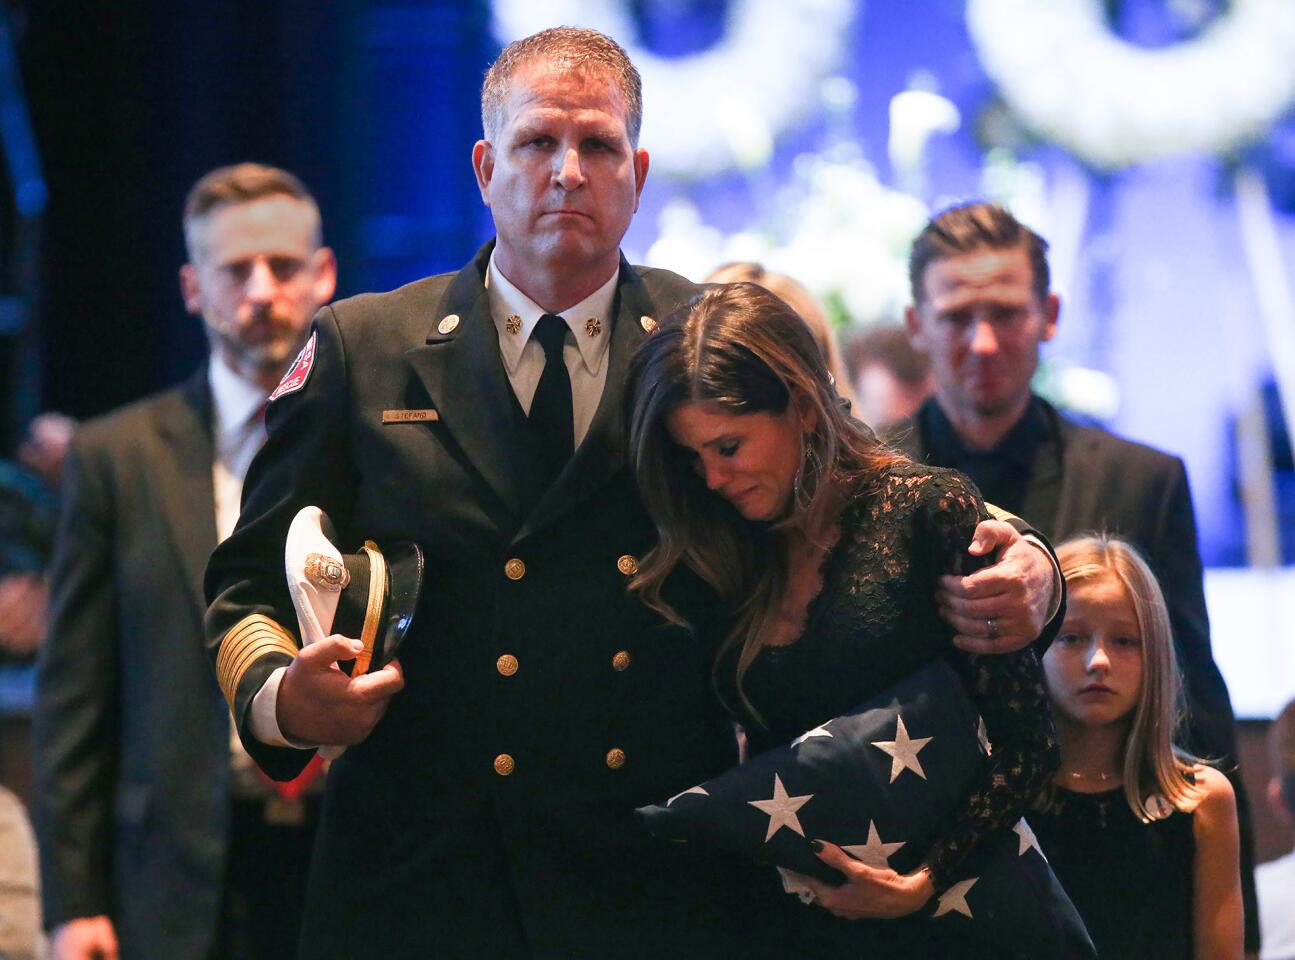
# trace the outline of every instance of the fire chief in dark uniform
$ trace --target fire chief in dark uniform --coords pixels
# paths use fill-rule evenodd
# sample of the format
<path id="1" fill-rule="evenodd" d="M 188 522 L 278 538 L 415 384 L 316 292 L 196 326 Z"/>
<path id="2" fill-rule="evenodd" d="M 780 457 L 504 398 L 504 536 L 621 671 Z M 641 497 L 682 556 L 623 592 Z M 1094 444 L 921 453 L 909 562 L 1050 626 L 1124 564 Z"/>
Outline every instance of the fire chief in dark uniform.
<path id="1" fill-rule="evenodd" d="M 623 957 L 760 956 L 773 945 L 760 929 L 760 874 L 715 854 L 654 846 L 630 829 L 632 808 L 685 789 L 735 761 L 732 731 L 709 689 L 709 650 L 625 597 L 625 582 L 655 538 L 624 465 L 623 381 L 629 355 L 657 320 L 698 290 L 674 274 L 628 266 L 618 251 L 648 173 L 648 155 L 636 146 L 640 113 L 639 77 L 619 46 L 593 31 L 559 28 L 510 45 L 491 69 L 482 91 L 485 138 L 472 151 L 478 182 L 498 235 L 460 273 L 424 279 L 391 293 L 342 301 L 318 313 L 313 337 L 269 405 L 267 445 L 249 472 L 241 524 L 207 569 L 208 634 L 218 676 L 249 752 L 276 778 L 294 775 L 316 744 L 351 744 L 331 768 L 302 946 L 306 957 Z M 313 503 L 331 517 L 341 549 L 412 539 L 423 547 L 427 565 L 415 622 L 396 663 L 351 680 L 334 665 L 356 652 L 351 640 L 333 636 L 298 650 L 283 569 L 284 534 L 297 511 Z"/>

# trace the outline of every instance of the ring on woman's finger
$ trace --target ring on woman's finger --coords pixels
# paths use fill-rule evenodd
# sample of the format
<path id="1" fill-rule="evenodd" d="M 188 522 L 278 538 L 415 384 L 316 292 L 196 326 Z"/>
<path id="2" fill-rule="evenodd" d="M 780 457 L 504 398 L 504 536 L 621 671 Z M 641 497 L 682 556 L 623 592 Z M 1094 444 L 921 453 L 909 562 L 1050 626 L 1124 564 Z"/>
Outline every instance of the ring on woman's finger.
<path id="1" fill-rule="evenodd" d="M 986 622 L 988 630 L 988 636 L 990 640 L 999 638 L 999 631 L 995 618 L 988 618 Z"/>

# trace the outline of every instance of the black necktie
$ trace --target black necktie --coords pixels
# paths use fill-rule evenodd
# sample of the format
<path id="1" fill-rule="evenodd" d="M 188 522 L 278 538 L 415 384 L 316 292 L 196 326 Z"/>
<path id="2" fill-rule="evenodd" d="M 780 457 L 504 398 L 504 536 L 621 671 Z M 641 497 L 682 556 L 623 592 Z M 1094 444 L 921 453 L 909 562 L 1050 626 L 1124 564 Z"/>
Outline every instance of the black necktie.
<path id="1" fill-rule="evenodd" d="M 574 453 L 574 440 L 572 389 L 569 375 L 563 356 L 563 344 L 569 328 L 561 317 L 545 313 L 540 319 L 533 333 L 545 353 L 545 365 L 534 395 L 529 415 L 529 422 L 539 441 L 540 464 L 545 472 L 543 483 L 547 488 Z"/>

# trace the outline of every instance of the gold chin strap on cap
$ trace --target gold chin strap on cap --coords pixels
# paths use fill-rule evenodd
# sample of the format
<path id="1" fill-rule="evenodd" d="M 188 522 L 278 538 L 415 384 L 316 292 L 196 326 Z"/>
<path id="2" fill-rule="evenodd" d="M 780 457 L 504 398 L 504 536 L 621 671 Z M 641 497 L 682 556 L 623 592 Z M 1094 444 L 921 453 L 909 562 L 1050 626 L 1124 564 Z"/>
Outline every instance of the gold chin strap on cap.
<path id="1" fill-rule="evenodd" d="M 385 559 L 374 541 L 366 541 L 363 548 L 370 560 L 370 571 L 369 588 L 365 616 L 360 639 L 363 645 L 362 651 L 357 655 L 352 675 L 359 676 L 367 673 L 372 659 L 374 645 L 381 620 L 381 610 L 386 591 L 387 571 Z"/>
<path id="2" fill-rule="evenodd" d="M 277 622 L 261 614 L 252 614 L 241 620 L 227 632 L 221 644 L 216 663 L 217 681 L 232 711 L 239 684 L 249 668 L 258 660 L 271 653 L 282 653 L 291 658 L 296 658 L 298 647 L 291 634 Z"/>

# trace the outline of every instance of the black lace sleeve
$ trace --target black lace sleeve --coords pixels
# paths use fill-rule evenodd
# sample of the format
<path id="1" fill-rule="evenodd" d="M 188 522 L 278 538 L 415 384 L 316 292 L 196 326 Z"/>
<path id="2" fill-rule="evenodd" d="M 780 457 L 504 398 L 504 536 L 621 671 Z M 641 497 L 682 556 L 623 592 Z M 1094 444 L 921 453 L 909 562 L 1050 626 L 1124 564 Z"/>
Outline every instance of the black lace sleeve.
<path id="1" fill-rule="evenodd" d="M 951 646 L 950 662 L 957 669 L 985 723 L 992 749 L 990 761 L 982 768 L 944 837 L 934 845 L 926 858 L 936 890 L 941 892 L 958 879 L 957 871 L 986 832 L 1011 826 L 1021 817 L 1031 798 L 1048 782 L 1060 758 L 1054 738 L 1049 701 L 1040 664 L 1032 648 L 1006 655 L 980 656 L 964 653 Z M 923 505 L 933 566 L 944 572 L 962 572 L 966 566 L 966 550 L 977 522 L 986 517 L 984 506 L 973 485 L 958 473 L 942 473 L 931 478 Z"/>

